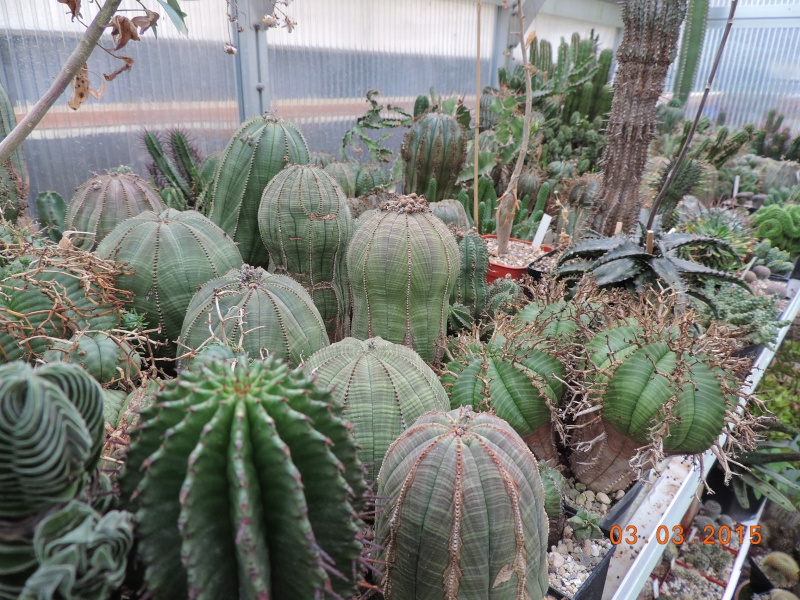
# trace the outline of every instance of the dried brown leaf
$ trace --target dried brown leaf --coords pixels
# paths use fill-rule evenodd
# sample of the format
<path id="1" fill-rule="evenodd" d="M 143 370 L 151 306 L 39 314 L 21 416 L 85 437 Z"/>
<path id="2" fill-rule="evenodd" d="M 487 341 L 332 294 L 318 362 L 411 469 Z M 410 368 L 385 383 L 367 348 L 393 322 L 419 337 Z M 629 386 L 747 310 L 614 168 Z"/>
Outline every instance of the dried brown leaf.
<path id="1" fill-rule="evenodd" d="M 77 17 L 82 17 L 80 10 L 81 0 L 56 0 L 60 3 L 67 5 L 72 14 L 72 21 Z"/>
<path id="2" fill-rule="evenodd" d="M 134 17 L 131 22 L 134 26 L 139 27 L 139 34 L 142 35 L 150 28 L 156 26 L 160 16 L 158 13 L 145 9 L 146 15 Z"/>
<path id="3" fill-rule="evenodd" d="M 112 73 L 110 74 L 104 74 L 105 81 L 112 81 L 120 74 L 131 69 L 134 62 L 134 58 L 119 56 L 121 57 L 116 57 L 125 62 L 124 65 Z"/>
<path id="4" fill-rule="evenodd" d="M 136 26 L 131 20 L 124 16 L 120 15 L 113 16 L 110 26 L 112 29 L 111 34 L 116 44 L 113 50 L 116 51 L 121 49 L 131 40 L 140 41 Z"/>
<path id="5" fill-rule="evenodd" d="M 84 64 L 76 75 L 72 82 L 73 93 L 69 101 L 68 106 L 73 110 L 78 110 L 83 102 L 84 102 L 88 99 L 90 83 L 88 73 L 88 68 L 87 64 Z"/>

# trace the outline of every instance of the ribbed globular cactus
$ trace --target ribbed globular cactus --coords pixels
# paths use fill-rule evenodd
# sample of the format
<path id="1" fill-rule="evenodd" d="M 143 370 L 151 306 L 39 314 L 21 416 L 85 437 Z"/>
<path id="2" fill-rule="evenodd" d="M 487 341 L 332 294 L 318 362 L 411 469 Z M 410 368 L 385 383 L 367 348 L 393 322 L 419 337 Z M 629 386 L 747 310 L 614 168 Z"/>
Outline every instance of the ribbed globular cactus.
<path id="1" fill-rule="evenodd" d="M 145 179 L 136 175 L 127 166 L 111 170 L 103 175 L 96 175 L 80 186 L 68 204 L 64 224 L 64 231 L 78 231 L 71 238 L 73 245 L 85 250 L 93 250 L 114 228 L 125 220 L 147 211 L 159 213 L 166 208 L 160 196 Z"/>
<path id="2" fill-rule="evenodd" d="M 314 354 L 303 366 L 319 386 L 330 389 L 334 400 L 344 408 L 343 416 L 353 424 L 356 442 L 359 446 L 359 457 L 368 470 L 368 479 L 375 480 L 387 449 L 421 414 L 434 410 L 445 411 L 449 409 L 447 394 L 435 374 L 414 351 L 404 346 L 388 342 L 378 337 L 363 341 L 347 338 Z"/>
<path id="3" fill-rule="evenodd" d="M 429 206 L 434 215 L 435 215 L 447 225 L 451 224 L 455 226 L 460 230 L 465 231 L 469 228 L 469 221 L 465 210 L 463 206 L 459 201 L 451 199 L 447 199 L 439 202 L 430 202 Z"/>
<path id="4" fill-rule="evenodd" d="M 122 482 L 123 494 L 135 503 L 140 556 L 146 566 L 145 578 L 150 595 L 157 600 L 197 599 L 320 598 L 332 592 L 346 598 L 354 591 L 353 564 L 361 555 L 355 512 L 364 490 L 361 467 L 350 431 L 328 392 L 318 388 L 310 378 L 273 358 L 250 362 L 242 356 L 236 362 L 206 362 L 184 371 L 157 396 L 154 405 L 144 410 L 134 433 Z"/>
<path id="5" fill-rule="evenodd" d="M 352 198 L 356 197 L 356 176 L 358 169 L 358 164 L 333 162 L 325 166 L 323 170 L 335 180 L 342 189 L 347 198 Z"/>
<path id="6" fill-rule="evenodd" d="M 106 332 L 98 331 L 94 332 L 80 332 L 68 340 L 54 343 L 44 355 L 43 359 L 49 363 L 60 362 L 77 364 L 82 367 L 101 384 L 111 384 L 121 380 L 131 380 L 136 378 L 139 374 L 141 366 L 141 357 L 126 341 Z"/>
<path id="7" fill-rule="evenodd" d="M 549 523 L 548 548 L 558 544 L 563 537 L 563 533 L 566 520 L 566 514 L 564 508 L 564 498 L 566 485 L 566 481 L 561 473 L 555 469 L 539 463 L 539 473 L 543 484 L 545 495 L 545 511 L 547 515 Z"/>
<path id="8" fill-rule="evenodd" d="M 32 515 L 74 498 L 85 484 L 87 471 L 96 464 L 104 437 L 102 388 L 77 365 L 46 365 L 35 369 L 19 361 L 0 366 L 0 441 L 0 479 L 3 483 L 0 495 L 0 519 L 16 519 Z"/>
<path id="9" fill-rule="evenodd" d="M 404 162 L 404 171 L 405 193 L 427 194 L 431 180 L 435 180 L 435 197 L 426 198 L 431 202 L 453 197 L 454 186 L 466 160 L 466 137 L 455 117 L 437 112 L 428 112 L 416 121 L 406 136 L 401 151 L 401 156 Z"/>
<path id="10" fill-rule="evenodd" d="M 36 199 L 37 215 L 39 222 L 46 231 L 49 238 L 55 242 L 59 242 L 62 238 L 66 212 L 66 204 L 62 196 L 55 192 L 47 191 L 39 194 Z"/>
<path id="11" fill-rule="evenodd" d="M 117 277 L 117 286 L 133 293 L 133 308 L 146 319 L 151 327 L 162 327 L 157 339 L 171 342 L 179 337 L 189 302 L 199 286 L 211 279 L 241 266 L 242 260 L 235 244 L 224 232 L 207 218 L 194 211 L 181 212 L 173 209 L 168 209 L 159 214 L 146 212 L 123 222 L 107 236 L 96 250 L 98 256 L 126 264 L 127 273 Z"/>
<path id="12" fill-rule="evenodd" d="M 391 180 L 391 176 L 387 170 L 379 164 L 375 163 L 365 163 L 359 165 L 356 172 L 355 187 L 355 196 L 359 197 L 363 195 L 368 194 L 376 190 L 381 189 L 390 184 Z"/>
<path id="13" fill-rule="evenodd" d="M 273 353 L 294 366 L 320 349 L 330 345 L 324 323 L 310 296 L 299 283 L 284 275 L 272 275 L 261 269 L 245 265 L 208 282 L 199 289 L 188 305 L 180 336 L 181 347 L 178 351 L 179 356 L 185 353 L 186 349 L 195 350 L 208 341 L 212 332 L 218 341 L 236 344 L 255 358 L 262 353 Z"/>
<path id="14" fill-rule="evenodd" d="M 346 250 L 353 232 L 353 223 L 344 193 L 333 178 L 319 168 L 308 165 L 291 165 L 276 175 L 264 190 L 258 214 L 259 229 L 264 244 L 272 259 L 275 273 L 288 275 L 303 285 L 321 314 L 331 340 L 337 341 L 348 335 L 350 304 L 345 262 Z"/>
<path id="15" fill-rule="evenodd" d="M 381 559 L 385 561 L 384 596 L 387 600 L 441 600 L 461 598 L 496 600 L 526 600 L 544 598 L 548 586 L 546 553 L 548 529 L 543 488 L 535 460 L 517 434 L 502 420 L 492 415 L 475 413 L 468 407 L 446 413 L 431 412 L 424 415 L 391 446 L 385 458 L 378 480 L 378 495 L 385 505 L 376 520 L 376 540 L 382 548 Z"/>
<path id="16" fill-rule="evenodd" d="M 353 301 L 352 336 L 362 340 L 378 336 L 389 341 L 413 347 L 427 363 L 439 359 L 444 349 L 450 295 L 460 270 L 460 257 L 455 239 L 443 223 L 431 213 L 425 200 L 413 195 L 398 197 L 383 206 L 357 228 L 348 249 L 347 266 Z"/>
<path id="17" fill-rule="evenodd" d="M 467 308 L 473 318 L 477 318 L 484 312 L 488 300 L 489 290 L 486 278 L 489 266 L 489 256 L 486 242 L 477 234 L 470 232 L 464 233 L 456 232 L 461 259 L 461 268 L 450 298 L 451 304 L 459 304 Z"/>
<path id="18" fill-rule="evenodd" d="M 254 117 L 244 122 L 234 134 L 217 163 L 214 179 L 204 202 L 210 206 L 208 216 L 236 241 L 245 263 L 267 269 L 269 261 L 268 253 L 259 234 L 258 223 L 258 211 L 264 189 L 274 176 L 289 164 L 309 164 L 309 154 L 306 142 L 299 129 L 293 124 L 267 115 Z"/>

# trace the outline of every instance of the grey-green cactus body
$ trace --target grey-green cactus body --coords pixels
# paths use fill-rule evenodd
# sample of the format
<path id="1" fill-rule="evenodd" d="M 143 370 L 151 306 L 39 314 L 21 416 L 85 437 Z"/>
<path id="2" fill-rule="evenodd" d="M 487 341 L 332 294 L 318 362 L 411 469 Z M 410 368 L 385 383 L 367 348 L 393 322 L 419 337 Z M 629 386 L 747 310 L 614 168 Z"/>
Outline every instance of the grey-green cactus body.
<path id="1" fill-rule="evenodd" d="M 37 217 L 39 222 L 46 231 L 50 239 L 56 243 L 60 241 L 62 237 L 66 213 L 66 204 L 62 196 L 55 192 L 47 191 L 39 194 L 36 199 L 37 213 Z"/>
<path id="2" fill-rule="evenodd" d="M 460 237 L 458 243 L 461 259 L 461 268 L 450 298 L 451 304 L 460 304 L 468 309 L 473 319 L 480 317 L 486 308 L 489 292 L 486 276 L 489 268 L 489 256 L 486 242 L 475 233 L 469 232 Z"/>
<path id="3" fill-rule="evenodd" d="M 385 458 L 378 480 L 378 495 L 386 504 L 376 521 L 376 540 L 383 550 L 380 555 L 387 565 L 384 583 L 385 600 L 440 600 L 451 599 L 522 600 L 543 598 L 547 590 L 547 519 L 544 508 L 544 492 L 534 458 L 517 434 L 502 420 L 492 415 L 473 413 L 468 407 L 446 413 L 425 414 L 391 446 Z"/>
<path id="4" fill-rule="evenodd" d="M 353 424 L 356 441 L 360 447 L 359 457 L 368 470 L 368 479 L 375 480 L 387 449 L 418 417 L 431 410 L 445 411 L 449 409 L 447 394 L 435 374 L 412 349 L 377 338 L 364 341 L 348 338 L 314 354 L 303 366 L 322 388 L 330 389 L 333 397 L 344 409 L 343 416 Z"/>
<path id="5" fill-rule="evenodd" d="M 356 172 L 355 187 L 355 196 L 358 197 L 383 188 L 391 183 L 391 177 L 388 171 L 378 163 L 365 163 L 359 165 Z"/>
<path id="6" fill-rule="evenodd" d="M 447 225 L 452 224 L 460 230 L 465 232 L 469 227 L 469 220 L 467 216 L 466 211 L 463 206 L 459 201 L 451 199 L 447 199 L 439 202 L 431 202 L 429 205 L 432 212 Z"/>
<path id="7" fill-rule="evenodd" d="M 129 169 L 121 168 L 102 175 L 94 176 L 79 187 L 68 204 L 64 224 L 64 231 L 77 231 L 71 238 L 73 245 L 85 250 L 93 250 L 114 228 L 125 220 L 147 211 L 161 213 L 166 207 L 159 195 L 146 180 L 134 174 Z"/>
<path id="8" fill-rule="evenodd" d="M 389 341 L 413 347 L 427 363 L 439 359 L 444 349 L 450 295 L 460 269 L 460 258 L 456 241 L 445 225 L 428 210 L 425 201 L 412 195 L 399 197 L 383 206 L 357 229 L 348 248 L 347 265 L 353 300 L 352 336 L 362 340 L 378 336 Z"/>
<path id="9" fill-rule="evenodd" d="M 141 356 L 124 340 L 104 332 L 82 332 L 77 334 L 70 339 L 53 344 L 43 357 L 46 362 L 62 362 L 73 363 L 81 366 L 100 383 L 105 385 L 121 380 L 130 380 L 135 378 L 139 375 L 141 367 Z"/>
<path id="10" fill-rule="evenodd" d="M 218 340 L 237 345 L 254 357 L 264 353 L 274 354 L 293 365 L 297 365 L 320 349 L 329 346 L 329 340 L 320 314 L 306 290 L 296 281 L 285 275 L 272 275 L 261 269 L 245 265 L 240 269 L 235 269 L 203 285 L 192 298 L 187 309 L 180 336 L 182 346 L 178 351 L 179 357 L 188 349 L 194 350 L 206 343 L 212 332 Z"/>
<path id="11" fill-rule="evenodd" d="M 242 260 L 235 244 L 220 228 L 198 212 L 167 209 L 159 215 L 147 212 L 123 222 L 106 237 L 96 251 L 99 256 L 127 264 L 128 273 L 117 277 L 117 287 L 134 293 L 133 308 L 146 319 L 151 327 L 162 327 L 157 339 L 170 342 L 178 338 L 189 302 L 199 286 L 211 279 L 241 266 Z"/>
<path id="12" fill-rule="evenodd" d="M 334 179 L 335 179 L 347 197 L 352 198 L 356 197 L 356 176 L 358 169 L 358 164 L 333 162 L 325 166 L 323 170 Z"/>
<path id="13" fill-rule="evenodd" d="M 346 276 L 345 255 L 354 227 L 345 195 L 334 179 L 319 168 L 306 165 L 291 165 L 276 175 L 264 191 L 258 214 L 258 221 L 262 240 L 272 259 L 275 273 L 288 275 L 303 285 L 321 314 L 331 340 L 338 341 L 349 334 L 350 297 Z"/>
<path id="14" fill-rule="evenodd" d="M 353 565 L 361 551 L 355 514 L 364 486 L 354 443 L 340 409 L 332 405 L 331 397 L 300 372 L 293 372 L 275 358 L 250 362 L 244 356 L 235 362 L 209 362 L 183 372 L 158 395 L 154 405 L 144 410 L 134 434 L 122 483 L 123 495 L 133 498 L 140 537 L 139 553 L 146 567 L 147 589 L 155 600 L 189 598 L 201 600 L 322 597 L 327 589 L 347 598 L 354 592 Z"/>
<path id="15" fill-rule="evenodd" d="M 405 193 L 426 194 L 432 179 L 436 181 L 436 198 L 426 198 L 431 202 L 453 197 L 454 186 L 466 159 L 466 138 L 456 118 L 452 116 L 434 112 L 424 114 L 412 127 L 405 138 L 401 152 L 401 156 L 405 164 L 404 169 Z"/>
<path id="16" fill-rule="evenodd" d="M 566 516 L 564 508 L 564 498 L 566 482 L 562 474 L 554 468 L 547 466 L 540 462 L 538 466 L 545 494 L 545 511 L 547 515 L 549 523 L 548 548 L 558 544 L 563 537 L 563 533 L 566 520 Z"/>
<path id="17" fill-rule="evenodd" d="M 293 124 L 268 116 L 258 116 L 245 121 L 236 132 L 218 160 L 212 185 L 204 202 L 210 205 L 209 217 L 236 241 L 245 263 L 265 268 L 269 265 L 269 257 L 258 231 L 258 211 L 264 189 L 271 179 L 289 164 L 309 164 L 309 155 L 306 142 L 298 128 Z"/>

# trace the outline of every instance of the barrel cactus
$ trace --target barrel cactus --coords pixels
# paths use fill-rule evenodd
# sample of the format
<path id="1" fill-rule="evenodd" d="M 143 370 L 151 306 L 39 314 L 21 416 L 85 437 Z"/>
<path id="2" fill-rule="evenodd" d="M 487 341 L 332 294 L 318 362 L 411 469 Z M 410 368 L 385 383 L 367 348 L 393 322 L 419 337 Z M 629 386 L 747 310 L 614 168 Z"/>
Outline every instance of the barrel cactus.
<path id="1" fill-rule="evenodd" d="M 432 410 L 449 410 L 449 401 L 447 395 L 435 374 L 412 349 L 383 340 L 379 337 L 364 341 L 347 338 L 314 354 L 303 366 L 319 385 L 330 390 L 335 401 L 344 408 L 343 416 L 353 424 L 356 441 L 360 448 L 359 457 L 368 470 L 368 478 L 374 481 L 390 444 L 421 415 Z"/>
<path id="2" fill-rule="evenodd" d="M 194 211 L 181 212 L 173 209 L 168 209 L 159 214 L 145 212 L 121 223 L 103 241 L 95 251 L 98 256 L 127 264 L 126 273 L 117 277 L 117 286 L 133 293 L 133 308 L 146 319 L 150 326 L 162 328 L 156 338 L 169 343 L 179 337 L 187 307 L 198 286 L 241 265 L 242 261 L 235 244 L 224 232 L 207 218 Z"/>
<path id="3" fill-rule="evenodd" d="M 333 162 L 324 167 L 324 171 L 334 179 L 339 185 L 347 198 L 352 198 L 356 197 L 356 177 L 358 169 L 358 164 Z"/>
<path id="4" fill-rule="evenodd" d="M 381 557 L 387 566 L 383 586 L 385 600 L 477 598 L 499 600 L 523 600 L 544 598 L 548 585 L 546 552 L 548 529 L 543 488 L 535 460 L 517 434 L 502 420 L 492 415 L 475 413 L 468 407 L 446 413 L 431 412 L 424 415 L 391 446 L 386 456 L 378 478 L 378 496 L 386 502 L 376 521 L 376 540 L 382 548 Z"/>
<path id="5" fill-rule="evenodd" d="M 234 134 L 218 161 L 213 182 L 204 201 L 210 205 L 208 216 L 236 241 L 245 263 L 264 268 L 268 267 L 269 257 L 258 231 L 258 210 L 265 187 L 275 175 L 290 164 L 309 164 L 309 154 L 306 142 L 300 131 L 294 124 L 267 115 L 254 117 L 244 122 Z"/>
<path id="6" fill-rule="evenodd" d="M 205 344 L 211 335 L 209 329 L 217 340 L 239 346 L 254 357 L 266 352 L 277 355 L 294 366 L 317 351 L 329 345 L 324 323 L 310 296 L 299 283 L 284 275 L 272 275 L 261 269 L 245 265 L 208 282 L 197 291 L 188 306 L 180 335 L 181 347 L 178 352 L 179 356 L 187 349 L 196 350 Z"/>
<path id="7" fill-rule="evenodd" d="M 354 515 L 365 486 L 351 433 L 328 392 L 317 387 L 311 379 L 274 358 L 250 362 L 244 357 L 231 363 L 207 362 L 180 373 L 157 397 L 154 405 L 145 409 L 134 432 L 121 484 L 124 496 L 133 498 L 140 538 L 139 553 L 146 567 L 145 577 L 150 595 L 157 600 L 185 598 L 318 598 L 330 591 L 347 598 L 354 591 L 353 562 L 360 557 L 361 544 L 357 542 L 358 522 Z"/>
<path id="8" fill-rule="evenodd" d="M 265 188 L 258 214 L 258 222 L 262 240 L 272 259 L 275 273 L 288 275 L 303 285 L 321 314 L 331 340 L 337 341 L 348 335 L 350 306 L 345 263 L 346 250 L 353 232 L 353 224 L 345 196 L 335 180 L 319 168 L 307 165 L 291 165 L 276 175 Z"/>
<path id="9" fill-rule="evenodd" d="M 336 158 L 332 154 L 325 152 L 319 151 L 314 152 L 310 152 L 309 156 L 310 158 L 310 164 L 324 169 L 327 165 L 336 162 Z"/>
<path id="10" fill-rule="evenodd" d="M 147 211 L 159 213 L 166 208 L 160 196 L 145 179 L 136 175 L 126 166 L 111 170 L 103 175 L 96 175 L 79 187 L 68 204 L 64 224 L 64 230 L 78 232 L 70 237 L 72 244 L 84 250 L 93 250 L 118 225 L 125 220 Z"/>
<path id="11" fill-rule="evenodd" d="M 51 347 L 44 355 L 44 360 L 49 363 L 56 362 L 74 363 L 84 368 L 86 372 L 103 385 L 109 385 L 121 381 L 129 381 L 136 378 L 139 374 L 141 366 L 141 358 L 128 342 L 109 333 L 98 331 L 92 332 L 80 332 L 68 340 L 56 342 Z"/>
<path id="12" fill-rule="evenodd" d="M 426 195 L 434 179 L 435 197 L 426 198 L 431 202 L 453 197 L 454 186 L 466 160 L 466 137 L 455 117 L 437 112 L 428 112 L 416 121 L 406 136 L 401 151 L 401 156 L 404 162 L 404 170 L 405 192 Z"/>
<path id="13" fill-rule="evenodd" d="M 432 212 L 447 225 L 453 224 L 458 230 L 466 231 L 469 227 L 469 221 L 465 210 L 462 204 L 456 200 L 449 199 L 438 202 L 431 202 L 429 205 Z"/>
<path id="14" fill-rule="evenodd" d="M 353 304 L 352 335 L 360 340 L 378 336 L 389 341 L 413 347 L 426 362 L 436 361 L 442 354 L 445 342 L 449 299 L 460 269 L 460 258 L 456 241 L 443 223 L 430 212 L 424 199 L 412 194 L 388 202 L 357 229 L 351 241 L 347 256 L 347 269 L 352 291 Z"/>
<path id="15" fill-rule="evenodd" d="M 391 177 L 388 171 L 379 164 L 373 163 L 365 163 L 359 165 L 356 172 L 355 187 L 355 196 L 358 197 L 368 194 L 376 190 L 384 188 L 391 183 Z"/>
<path id="16" fill-rule="evenodd" d="M 66 213 L 66 204 L 62 196 L 55 192 L 47 191 L 39 194 L 36 199 L 37 214 L 39 223 L 45 229 L 50 240 L 56 243 L 60 241 L 62 237 Z"/>
<path id="17" fill-rule="evenodd" d="M 479 318 L 485 310 L 489 292 L 486 276 L 489 268 L 489 256 L 486 242 L 477 234 L 470 232 L 466 233 L 456 232 L 461 260 L 461 268 L 450 298 L 451 304 L 459 304 L 467 308 L 473 319 Z"/>

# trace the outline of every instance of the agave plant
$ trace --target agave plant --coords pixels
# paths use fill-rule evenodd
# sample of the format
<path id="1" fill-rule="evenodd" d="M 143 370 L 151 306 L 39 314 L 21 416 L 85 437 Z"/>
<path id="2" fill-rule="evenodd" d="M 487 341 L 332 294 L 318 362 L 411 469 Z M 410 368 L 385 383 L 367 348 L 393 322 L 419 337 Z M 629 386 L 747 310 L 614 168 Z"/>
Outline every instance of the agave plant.
<path id="1" fill-rule="evenodd" d="M 647 228 L 640 224 L 637 232 L 631 236 L 619 235 L 611 237 L 592 237 L 582 240 L 561 255 L 554 273 L 557 277 L 577 280 L 587 273 L 592 273 L 599 287 L 625 287 L 641 290 L 649 285 L 658 284 L 673 288 L 682 304 L 686 302 L 688 294 L 709 303 L 694 284 L 692 277 L 719 279 L 746 285 L 733 274 L 717 270 L 681 257 L 681 250 L 710 247 L 727 250 L 731 255 L 736 255 L 736 251 L 729 243 L 715 238 L 687 233 L 664 233 L 656 221 L 651 252 L 647 248 Z"/>

